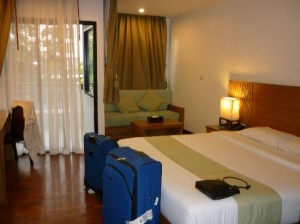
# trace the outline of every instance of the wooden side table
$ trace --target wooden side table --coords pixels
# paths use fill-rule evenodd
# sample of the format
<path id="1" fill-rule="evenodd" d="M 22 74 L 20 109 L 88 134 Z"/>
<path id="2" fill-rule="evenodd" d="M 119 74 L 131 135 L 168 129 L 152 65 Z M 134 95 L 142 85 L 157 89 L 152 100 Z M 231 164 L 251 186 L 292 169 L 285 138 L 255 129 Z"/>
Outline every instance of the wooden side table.
<path id="1" fill-rule="evenodd" d="M 138 137 L 147 136 L 159 135 L 178 134 L 182 134 L 183 132 L 183 128 L 184 124 L 181 122 L 174 120 L 169 119 L 165 119 L 164 122 L 156 123 L 149 123 L 148 121 L 144 120 L 139 120 L 131 121 L 131 125 L 134 137 Z"/>
<path id="2" fill-rule="evenodd" d="M 236 131 L 241 130 L 247 127 L 243 126 L 245 125 L 240 125 L 230 128 L 220 128 L 219 125 L 207 125 L 206 128 L 206 133 L 209 133 L 215 131 L 227 130 L 232 131 Z"/>
<path id="3" fill-rule="evenodd" d="M 224 129 L 220 129 L 219 125 L 207 125 L 206 128 L 206 133 L 210 133 L 210 132 L 223 130 Z"/>

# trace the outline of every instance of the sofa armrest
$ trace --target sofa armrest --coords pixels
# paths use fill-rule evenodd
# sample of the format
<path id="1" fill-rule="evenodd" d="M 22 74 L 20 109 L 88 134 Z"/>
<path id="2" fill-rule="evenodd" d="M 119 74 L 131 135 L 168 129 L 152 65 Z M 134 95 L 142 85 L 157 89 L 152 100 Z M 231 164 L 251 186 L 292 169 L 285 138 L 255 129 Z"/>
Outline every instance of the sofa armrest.
<path id="1" fill-rule="evenodd" d="M 184 123 L 184 108 L 182 107 L 177 106 L 170 104 L 168 104 L 167 109 L 175 112 L 179 113 L 179 121 L 183 123 Z"/>

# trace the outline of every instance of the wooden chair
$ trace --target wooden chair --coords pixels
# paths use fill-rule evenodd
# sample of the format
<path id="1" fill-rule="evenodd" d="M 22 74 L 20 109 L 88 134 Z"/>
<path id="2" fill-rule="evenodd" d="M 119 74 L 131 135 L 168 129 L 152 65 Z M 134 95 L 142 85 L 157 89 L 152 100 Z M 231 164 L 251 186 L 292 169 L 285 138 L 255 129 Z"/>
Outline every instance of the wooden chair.
<path id="1" fill-rule="evenodd" d="M 11 120 L 10 137 L 7 143 L 9 142 L 13 145 L 12 146 L 14 153 L 14 157 L 17 162 L 18 158 L 18 157 L 16 144 L 19 142 L 24 140 L 24 134 L 23 136 L 25 125 L 24 112 L 22 107 L 21 106 L 17 106 L 12 109 Z M 33 165 L 33 162 L 30 156 L 29 157 L 31 165 Z"/>
<path id="2" fill-rule="evenodd" d="M 11 141 L 14 153 L 15 160 L 18 160 L 18 156 L 17 152 L 16 143 L 24 140 L 23 131 L 24 133 L 25 122 L 23 109 L 21 106 L 17 106 L 12 109 L 12 117 L 10 135 L 11 133 Z"/>

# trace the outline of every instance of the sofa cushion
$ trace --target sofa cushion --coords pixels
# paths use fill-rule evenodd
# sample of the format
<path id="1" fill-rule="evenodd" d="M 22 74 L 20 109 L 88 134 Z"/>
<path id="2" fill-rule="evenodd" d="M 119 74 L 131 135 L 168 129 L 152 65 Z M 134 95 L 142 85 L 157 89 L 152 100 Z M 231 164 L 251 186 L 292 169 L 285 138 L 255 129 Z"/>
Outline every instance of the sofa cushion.
<path id="1" fill-rule="evenodd" d="M 116 104 L 112 104 L 106 103 L 104 104 L 105 112 L 114 112 L 118 111 L 118 109 Z"/>
<path id="2" fill-rule="evenodd" d="M 140 111 L 140 110 L 135 101 L 133 97 L 131 96 L 133 95 L 129 95 L 125 96 L 121 98 L 119 103 L 117 105 L 119 111 L 123 113 L 127 113 Z"/>
<path id="3" fill-rule="evenodd" d="M 163 103 L 159 106 L 158 110 L 166 110 L 168 104 L 172 104 L 172 91 L 167 89 L 154 89 L 150 90 L 153 91 L 159 98 L 163 100 Z M 141 98 L 142 99 L 146 92 L 146 90 L 121 90 L 119 91 L 120 95 L 120 98 L 127 95 L 132 95 L 135 100 L 136 103 L 140 102 Z M 105 104 L 105 112 L 115 112 L 119 111 L 116 104 Z"/>
<path id="4" fill-rule="evenodd" d="M 149 90 L 147 90 L 145 94 L 141 100 L 138 104 L 141 108 L 147 111 L 154 111 L 158 110 L 158 109 L 163 102 L 163 100 L 158 97 L 153 91 Z"/>
<path id="5" fill-rule="evenodd" d="M 147 117 L 153 115 L 162 116 L 165 118 L 163 119 L 168 119 L 179 120 L 179 113 L 168 110 L 159 110 L 154 112 L 142 111 L 130 113 L 110 112 L 106 112 L 105 115 L 105 127 L 123 126 L 127 126 L 131 125 L 131 120 L 147 120 Z"/>

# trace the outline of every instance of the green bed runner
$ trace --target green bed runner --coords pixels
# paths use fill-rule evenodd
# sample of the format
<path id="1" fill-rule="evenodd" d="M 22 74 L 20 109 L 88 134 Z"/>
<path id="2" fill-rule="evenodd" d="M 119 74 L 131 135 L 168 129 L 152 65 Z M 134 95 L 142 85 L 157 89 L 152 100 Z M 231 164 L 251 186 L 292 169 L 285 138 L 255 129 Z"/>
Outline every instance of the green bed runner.
<path id="1" fill-rule="evenodd" d="M 147 141 L 162 153 L 182 167 L 202 179 L 222 179 L 226 176 L 234 176 L 246 180 L 251 186 L 250 190 L 241 189 L 239 195 L 233 196 L 238 205 L 238 223 L 247 224 L 254 223 L 252 224 L 280 223 L 281 219 L 281 199 L 278 193 L 271 188 L 265 185 L 227 168 L 197 152 L 170 136 L 161 136 L 156 137 L 145 137 L 146 142 Z M 243 185 L 239 182 L 235 182 L 236 185 Z M 230 179 L 231 184 L 233 183 Z"/>

